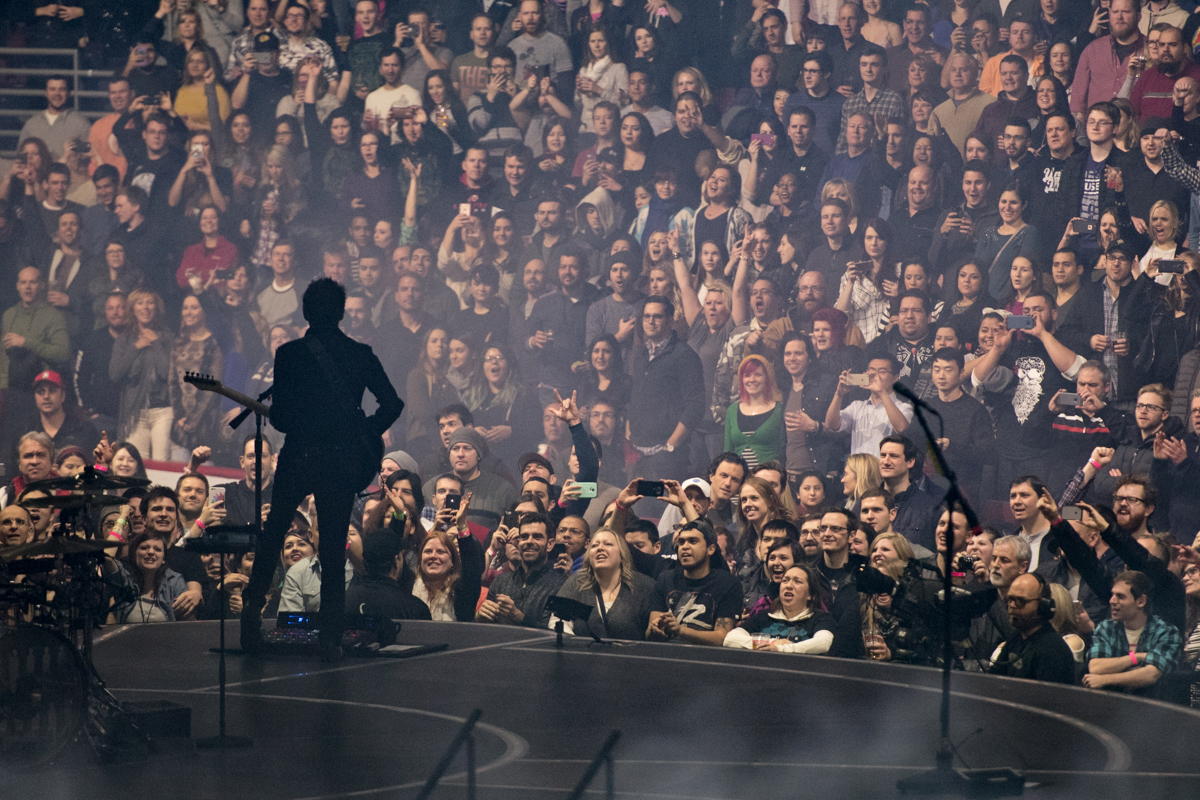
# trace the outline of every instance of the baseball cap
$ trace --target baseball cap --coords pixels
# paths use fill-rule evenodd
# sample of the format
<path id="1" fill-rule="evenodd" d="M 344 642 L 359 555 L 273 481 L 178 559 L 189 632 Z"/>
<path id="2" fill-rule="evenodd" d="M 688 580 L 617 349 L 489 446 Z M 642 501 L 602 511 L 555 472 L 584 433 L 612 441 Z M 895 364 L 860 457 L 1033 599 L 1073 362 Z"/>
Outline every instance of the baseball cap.
<path id="1" fill-rule="evenodd" d="M 35 388 L 40 382 L 49 382 L 54 384 L 61 388 L 65 389 L 61 376 L 56 372 L 52 370 L 45 370 L 36 375 L 33 382 Z"/>
<path id="2" fill-rule="evenodd" d="M 699 478 L 690 478 L 681 484 L 681 489 L 685 491 L 690 487 L 695 487 L 699 489 L 705 498 L 711 498 L 711 487 L 709 483 L 703 479 Z"/>
<path id="3" fill-rule="evenodd" d="M 551 462 L 542 455 L 535 452 L 529 452 L 519 458 L 518 463 L 518 474 L 523 475 L 529 464 L 536 463 L 549 471 L 551 475 L 554 475 L 554 468 Z"/>
<path id="4" fill-rule="evenodd" d="M 269 31 L 265 31 L 256 35 L 253 42 L 253 52 L 271 52 L 280 50 L 280 44 L 278 39 L 274 34 Z"/>

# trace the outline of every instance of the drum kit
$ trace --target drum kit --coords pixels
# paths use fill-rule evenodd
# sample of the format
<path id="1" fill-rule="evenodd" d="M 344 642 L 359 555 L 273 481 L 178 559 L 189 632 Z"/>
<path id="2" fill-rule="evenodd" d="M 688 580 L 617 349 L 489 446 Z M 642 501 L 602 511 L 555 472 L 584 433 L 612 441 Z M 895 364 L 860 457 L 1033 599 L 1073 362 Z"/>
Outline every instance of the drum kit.
<path id="1" fill-rule="evenodd" d="M 120 593 L 130 591 L 105 577 L 105 560 L 119 543 L 104 541 L 94 519 L 100 509 L 125 503 L 120 490 L 149 485 L 145 479 L 120 477 L 88 467 L 78 475 L 47 479 L 29 484 L 26 490 L 38 490 L 46 496 L 26 498 L 22 505 L 59 510 L 59 521 L 49 538 L 0 550 L 0 768 L 34 768 L 47 764 L 82 735 L 101 758 L 112 756 L 131 740 L 145 745 L 149 741 L 131 722 L 96 671 L 91 657 L 96 623 L 105 621 L 110 599 L 125 600 Z"/>

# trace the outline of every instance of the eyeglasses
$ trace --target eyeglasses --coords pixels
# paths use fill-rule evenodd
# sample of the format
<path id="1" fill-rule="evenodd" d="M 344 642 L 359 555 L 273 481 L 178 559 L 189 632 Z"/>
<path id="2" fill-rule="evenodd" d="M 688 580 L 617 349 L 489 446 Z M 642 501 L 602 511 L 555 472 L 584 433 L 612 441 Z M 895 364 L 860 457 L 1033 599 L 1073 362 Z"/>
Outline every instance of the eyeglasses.
<path id="1" fill-rule="evenodd" d="M 1138 504 L 1145 505 L 1145 500 L 1141 498 L 1126 496 L 1114 496 L 1114 504 L 1118 505 L 1123 503 L 1130 504 Z"/>
<path id="2" fill-rule="evenodd" d="M 484 359 L 484 363 L 488 364 L 495 363 L 505 363 L 506 361 L 505 357 L 498 355 L 492 355 L 494 356 L 489 356 Z"/>
<path id="3" fill-rule="evenodd" d="M 1200 567 L 1190 566 L 1183 571 L 1183 576 L 1191 578 L 1200 578 Z"/>
<path id="4" fill-rule="evenodd" d="M 1009 595 L 1006 599 L 1006 605 L 1014 605 L 1019 607 L 1023 607 L 1033 602 L 1037 602 L 1038 598 L 1022 598 Z"/>
<path id="5" fill-rule="evenodd" d="M 820 532 L 832 532 L 834 533 L 847 532 L 849 528 L 842 526 L 821 525 L 817 530 Z"/>
<path id="6" fill-rule="evenodd" d="M 1138 411 L 1149 411 L 1153 410 L 1162 411 L 1166 411 L 1166 409 L 1158 405 L 1142 403 L 1138 403 L 1134 408 Z"/>

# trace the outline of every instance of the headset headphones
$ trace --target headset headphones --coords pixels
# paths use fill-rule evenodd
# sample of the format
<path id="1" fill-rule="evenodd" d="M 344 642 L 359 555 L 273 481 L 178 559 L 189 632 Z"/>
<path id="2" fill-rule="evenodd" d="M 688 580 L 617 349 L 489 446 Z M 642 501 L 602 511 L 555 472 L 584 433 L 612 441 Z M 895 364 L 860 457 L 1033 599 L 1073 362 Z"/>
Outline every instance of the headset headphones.
<path id="1" fill-rule="evenodd" d="M 1039 574 L 1035 572 L 1033 576 L 1039 584 L 1040 588 L 1040 597 L 1038 601 L 1038 615 L 1041 620 L 1047 623 L 1051 621 L 1057 610 L 1055 602 L 1051 594 L 1049 583 Z"/>

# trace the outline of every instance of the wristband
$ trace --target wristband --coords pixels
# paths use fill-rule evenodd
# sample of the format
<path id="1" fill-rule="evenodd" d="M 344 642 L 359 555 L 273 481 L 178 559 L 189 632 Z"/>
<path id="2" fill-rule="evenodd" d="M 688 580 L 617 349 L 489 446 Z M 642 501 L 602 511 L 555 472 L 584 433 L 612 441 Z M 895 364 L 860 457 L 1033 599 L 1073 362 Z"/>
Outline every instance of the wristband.
<path id="1" fill-rule="evenodd" d="M 199 528 L 202 532 L 206 530 L 206 526 L 201 520 L 197 519 L 194 524 Z"/>
<path id="2" fill-rule="evenodd" d="M 966 578 L 966 573 L 960 572 L 953 572 L 952 570 L 951 575 L 952 578 Z"/>
<path id="3" fill-rule="evenodd" d="M 1129 653 L 1131 663 L 1134 667 L 1138 666 L 1136 655 L 1136 651 L 1132 648 Z"/>
<path id="4" fill-rule="evenodd" d="M 1094 459 L 1089 459 L 1088 464 L 1098 471 L 1102 470 L 1102 465 L 1098 461 Z"/>
<path id="5" fill-rule="evenodd" d="M 118 518 L 114 524 L 114 529 L 128 526 L 128 522 L 123 518 Z"/>

